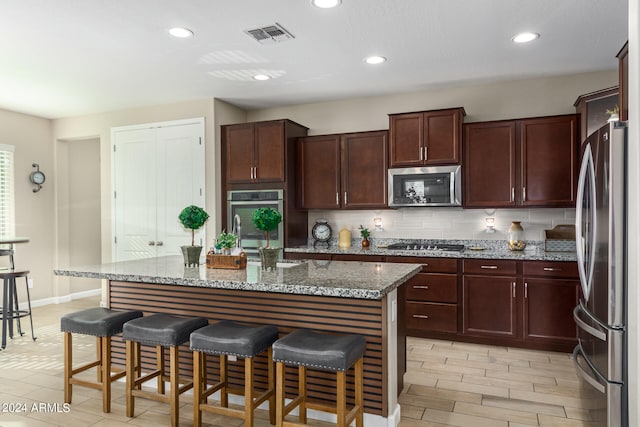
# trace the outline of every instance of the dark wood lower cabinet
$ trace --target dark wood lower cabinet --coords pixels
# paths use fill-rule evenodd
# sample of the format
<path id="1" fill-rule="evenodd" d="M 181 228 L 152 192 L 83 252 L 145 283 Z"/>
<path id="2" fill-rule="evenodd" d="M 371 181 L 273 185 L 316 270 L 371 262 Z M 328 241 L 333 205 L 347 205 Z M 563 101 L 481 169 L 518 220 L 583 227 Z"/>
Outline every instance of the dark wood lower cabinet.
<path id="1" fill-rule="evenodd" d="M 536 278 L 525 278 L 524 287 L 524 327 L 523 332 L 525 340 L 553 341 L 574 346 L 577 338 L 577 332 L 572 313 L 574 308 L 578 304 L 579 281 L 575 280 Z"/>
<path id="2" fill-rule="evenodd" d="M 517 338 L 517 317 L 516 278 L 512 277 L 466 275 L 463 277 L 462 292 L 463 320 L 463 334 L 472 335 L 513 338 Z"/>
<path id="3" fill-rule="evenodd" d="M 399 331 L 410 336 L 555 351 L 571 352 L 577 342 L 577 331 L 573 316 L 573 309 L 578 303 L 580 287 L 576 262 L 527 261 L 412 257 L 350 254 L 300 253 L 286 252 L 286 258 L 293 259 L 336 260 L 401 262 L 422 264 L 422 271 L 401 286 L 398 294 Z"/>

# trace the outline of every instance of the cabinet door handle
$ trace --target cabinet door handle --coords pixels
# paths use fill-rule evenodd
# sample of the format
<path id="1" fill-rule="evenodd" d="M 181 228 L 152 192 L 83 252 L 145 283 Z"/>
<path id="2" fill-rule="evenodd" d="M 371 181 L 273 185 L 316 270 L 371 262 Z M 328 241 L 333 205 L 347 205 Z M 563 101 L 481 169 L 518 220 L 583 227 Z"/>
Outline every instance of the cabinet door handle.
<path id="1" fill-rule="evenodd" d="M 545 267 L 544 266 L 543 271 L 558 272 L 563 270 L 560 268 Z"/>
<path id="2" fill-rule="evenodd" d="M 513 298 L 516 298 L 516 282 L 512 282 L 512 294 Z"/>
<path id="3" fill-rule="evenodd" d="M 522 192 L 522 200 L 523 202 L 526 201 L 526 187 L 523 187 Z"/>
<path id="4" fill-rule="evenodd" d="M 512 203 L 515 199 L 515 189 L 513 186 L 511 189 L 511 201 Z"/>
<path id="5" fill-rule="evenodd" d="M 498 269 L 498 266 L 492 265 L 483 265 L 482 264 L 481 269 L 489 269 L 494 270 Z"/>
<path id="6" fill-rule="evenodd" d="M 257 179 L 257 167 L 253 167 L 253 178 L 254 180 Z"/>
<path id="7" fill-rule="evenodd" d="M 423 157 L 423 148 L 421 147 L 419 147 L 419 159 L 420 161 L 424 160 Z"/>
<path id="8" fill-rule="evenodd" d="M 153 241 L 149 241 L 148 244 L 150 246 L 155 246 L 155 242 Z"/>
<path id="9" fill-rule="evenodd" d="M 338 206 L 340 205 L 339 196 L 339 192 L 336 192 L 336 205 Z"/>
<path id="10" fill-rule="evenodd" d="M 424 148 L 424 159 L 425 161 L 428 160 L 428 149 L 426 145 Z"/>
<path id="11" fill-rule="evenodd" d="M 526 281 L 524 284 L 524 297 L 525 299 L 528 298 L 528 284 Z"/>
<path id="12" fill-rule="evenodd" d="M 414 314 L 413 317 L 414 318 L 428 319 L 430 317 L 427 315 L 422 315 Z"/>
<path id="13" fill-rule="evenodd" d="M 156 246 L 163 246 L 163 241 L 156 241 Z"/>
<path id="14" fill-rule="evenodd" d="M 348 201 L 347 193 L 345 190 L 344 195 L 344 204 L 347 205 Z"/>
<path id="15" fill-rule="evenodd" d="M 416 289 L 424 289 L 428 290 L 429 288 L 429 286 L 427 285 L 414 285 L 413 288 Z"/>

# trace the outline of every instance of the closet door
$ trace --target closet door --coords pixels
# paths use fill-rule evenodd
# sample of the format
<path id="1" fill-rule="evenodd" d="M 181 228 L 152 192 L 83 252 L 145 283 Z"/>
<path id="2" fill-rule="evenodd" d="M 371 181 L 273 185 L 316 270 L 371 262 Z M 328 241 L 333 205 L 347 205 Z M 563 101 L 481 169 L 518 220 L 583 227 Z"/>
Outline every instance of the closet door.
<path id="1" fill-rule="evenodd" d="M 183 228 L 177 217 L 183 208 L 192 204 L 205 207 L 204 119 L 187 122 L 168 122 L 145 127 L 140 126 L 112 129 L 114 202 L 113 227 L 113 260 L 118 261 L 159 256 L 181 254 L 180 245 L 191 245 L 191 233 Z M 196 244 L 205 244 L 204 227 L 196 235 Z"/>

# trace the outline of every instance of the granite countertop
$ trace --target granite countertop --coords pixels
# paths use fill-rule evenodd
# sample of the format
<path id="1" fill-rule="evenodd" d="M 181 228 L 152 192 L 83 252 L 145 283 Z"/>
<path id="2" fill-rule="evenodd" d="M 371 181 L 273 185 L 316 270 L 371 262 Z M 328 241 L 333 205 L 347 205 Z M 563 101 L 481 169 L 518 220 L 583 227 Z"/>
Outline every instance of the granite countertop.
<path id="1" fill-rule="evenodd" d="M 385 247 L 391 242 L 382 240 L 378 243 L 374 242 L 368 249 L 362 249 L 359 241 L 355 241 L 349 249 L 340 249 L 336 244 L 332 244 L 329 248 L 321 247 L 314 248 L 313 245 L 285 248 L 285 252 L 298 253 L 343 254 L 368 255 L 399 256 L 456 258 L 467 259 L 493 259 L 538 261 L 577 261 L 576 252 L 550 252 L 544 251 L 544 241 L 529 241 L 524 251 L 509 251 L 505 241 L 485 240 L 439 240 L 440 243 L 463 244 L 466 248 L 462 251 L 405 250 L 392 250 Z"/>
<path id="2" fill-rule="evenodd" d="M 419 272 L 422 267 L 418 264 L 350 262 L 336 261 L 296 262 L 284 262 L 274 271 L 262 271 L 258 262 L 249 262 L 247 268 L 242 270 L 210 269 L 203 264 L 196 268 L 185 268 L 181 256 L 168 256 L 80 267 L 74 267 L 55 269 L 54 274 L 62 276 L 94 278 L 116 281 L 165 284 L 226 289 L 310 295 L 365 299 L 380 299 Z"/>

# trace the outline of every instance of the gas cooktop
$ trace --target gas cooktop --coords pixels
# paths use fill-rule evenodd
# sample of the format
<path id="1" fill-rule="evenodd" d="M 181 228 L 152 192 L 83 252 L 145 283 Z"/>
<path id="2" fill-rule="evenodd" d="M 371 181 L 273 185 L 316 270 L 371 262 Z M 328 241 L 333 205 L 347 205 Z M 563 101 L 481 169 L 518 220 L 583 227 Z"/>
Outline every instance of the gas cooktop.
<path id="1" fill-rule="evenodd" d="M 420 250 L 443 251 L 462 251 L 466 247 L 462 244 L 446 244 L 434 242 L 425 241 L 421 242 L 419 241 L 417 242 L 403 242 L 391 244 L 387 246 L 387 249 L 396 250 Z"/>

